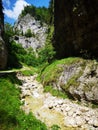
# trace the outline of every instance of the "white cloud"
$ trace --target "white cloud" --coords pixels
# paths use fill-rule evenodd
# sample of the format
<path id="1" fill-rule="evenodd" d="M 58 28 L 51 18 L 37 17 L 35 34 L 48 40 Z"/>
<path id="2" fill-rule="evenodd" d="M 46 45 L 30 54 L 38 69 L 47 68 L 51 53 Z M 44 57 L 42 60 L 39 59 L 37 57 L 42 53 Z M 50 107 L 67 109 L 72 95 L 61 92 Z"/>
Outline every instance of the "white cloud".
<path id="1" fill-rule="evenodd" d="M 12 11 L 11 9 L 6 9 L 5 7 L 4 11 L 5 15 L 10 18 L 16 20 L 21 12 L 24 8 L 26 6 L 30 4 L 28 3 L 24 0 L 17 0 L 16 3 L 15 2 L 13 9 L 12 7 Z"/>

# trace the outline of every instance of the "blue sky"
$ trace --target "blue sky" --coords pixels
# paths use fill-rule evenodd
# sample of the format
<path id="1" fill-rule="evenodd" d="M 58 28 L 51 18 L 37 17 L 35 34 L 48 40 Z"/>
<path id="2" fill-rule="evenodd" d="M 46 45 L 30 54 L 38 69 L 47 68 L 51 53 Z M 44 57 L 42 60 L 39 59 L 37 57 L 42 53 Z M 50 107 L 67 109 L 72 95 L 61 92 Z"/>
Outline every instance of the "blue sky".
<path id="1" fill-rule="evenodd" d="M 41 6 L 39 7 L 43 6 L 48 7 L 49 5 L 49 1 L 51 0 L 2 0 L 3 2 L 4 11 L 5 17 L 5 22 L 7 22 L 11 24 L 15 24 L 14 23 L 17 19 L 19 15 L 21 12 L 22 9 L 23 11 L 24 6 L 31 5 L 32 4 L 36 6 L 37 7 Z"/>

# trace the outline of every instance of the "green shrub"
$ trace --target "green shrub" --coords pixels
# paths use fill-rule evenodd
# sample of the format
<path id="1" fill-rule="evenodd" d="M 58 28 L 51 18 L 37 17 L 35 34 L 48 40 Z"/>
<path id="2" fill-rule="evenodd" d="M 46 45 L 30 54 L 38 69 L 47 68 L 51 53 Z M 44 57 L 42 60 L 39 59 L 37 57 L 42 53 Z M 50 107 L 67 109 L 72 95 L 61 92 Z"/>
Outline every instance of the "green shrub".
<path id="1" fill-rule="evenodd" d="M 55 54 L 55 52 L 52 45 L 50 44 L 46 44 L 45 47 L 41 48 L 39 51 L 38 55 L 39 55 L 38 59 L 40 63 L 46 62 L 50 63 L 52 61 Z"/>
<path id="2" fill-rule="evenodd" d="M 25 36 L 30 38 L 31 37 L 35 34 L 32 34 L 31 29 L 28 29 L 26 33 L 25 32 Z"/>

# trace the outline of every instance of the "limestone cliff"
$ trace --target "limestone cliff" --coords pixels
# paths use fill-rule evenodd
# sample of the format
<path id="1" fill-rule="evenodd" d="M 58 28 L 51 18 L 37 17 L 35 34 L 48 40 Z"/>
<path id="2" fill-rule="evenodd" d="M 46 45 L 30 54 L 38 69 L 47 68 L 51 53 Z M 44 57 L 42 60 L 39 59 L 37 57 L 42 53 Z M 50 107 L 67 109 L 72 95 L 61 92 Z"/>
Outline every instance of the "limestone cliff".
<path id="1" fill-rule="evenodd" d="M 2 10 L 2 1 L 0 0 L 0 69 L 4 69 L 6 67 L 7 61 L 7 52 L 4 40 L 4 16 Z"/>
<path id="2" fill-rule="evenodd" d="M 87 51 L 93 55 L 98 56 L 98 17 L 98 0 L 64 0 L 58 1 L 60 0 L 54 0 L 54 16 L 55 34 L 55 41 L 54 46 L 57 52 L 57 57 L 61 58 L 76 55 L 78 55 L 82 52 L 80 51 L 84 52 Z"/>
<path id="3" fill-rule="evenodd" d="M 48 27 L 45 23 L 41 23 L 41 22 L 37 20 L 29 14 L 28 14 L 23 17 L 19 17 L 17 21 L 14 26 L 14 30 L 17 32 L 15 33 L 19 32 L 19 34 L 14 37 L 14 40 L 18 43 L 22 44 L 23 47 L 26 48 L 32 47 L 35 51 L 39 48 L 45 45 L 46 38 L 47 36 L 46 32 L 47 32 Z M 31 32 L 31 36 L 29 37 L 28 38 L 25 34 L 29 31 L 28 30 Z"/>

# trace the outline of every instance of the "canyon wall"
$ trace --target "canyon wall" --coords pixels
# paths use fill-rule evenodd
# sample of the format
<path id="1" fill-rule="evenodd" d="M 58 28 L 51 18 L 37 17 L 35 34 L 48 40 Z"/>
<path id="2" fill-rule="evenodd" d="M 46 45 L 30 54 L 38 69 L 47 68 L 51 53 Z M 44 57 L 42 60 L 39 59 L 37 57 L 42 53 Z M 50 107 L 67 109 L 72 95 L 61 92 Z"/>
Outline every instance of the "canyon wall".
<path id="1" fill-rule="evenodd" d="M 54 36 L 55 40 L 54 45 L 55 49 L 57 52 L 57 57 L 62 58 L 72 56 L 77 56 L 86 53 L 96 56 L 98 56 L 98 51 L 97 53 L 98 47 L 98 0 L 64 0 L 58 1 L 60 0 L 54 0 L 54 21 L 55 31 Z"/>
<path id="2" fill-rule="evenodd" d="M 7 62 L 7 52 L 4 40 L 4 16 L 3 12 L 2 8 L 3 10 L 2 4 L 2 0 L 0 0 L 0 69 L 5 69 Z"/>

